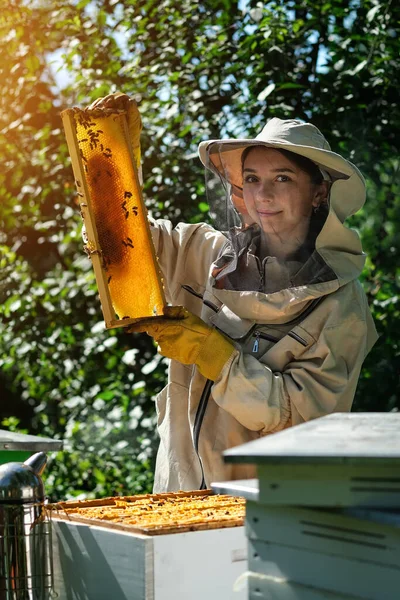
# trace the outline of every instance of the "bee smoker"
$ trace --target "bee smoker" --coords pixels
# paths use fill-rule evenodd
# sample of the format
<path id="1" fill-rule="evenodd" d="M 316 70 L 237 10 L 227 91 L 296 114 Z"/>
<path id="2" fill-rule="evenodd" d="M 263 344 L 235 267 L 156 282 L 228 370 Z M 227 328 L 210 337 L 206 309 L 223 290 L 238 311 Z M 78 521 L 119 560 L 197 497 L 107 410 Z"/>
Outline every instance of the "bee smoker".
<path id="1" fill-rule="evenodd" d="M 47 461 L 45 453 L 38 452 L 22 463 L 12 462 L 0 465 L 0 600 L 49 600 L 52 596 L 51 528 L 51 523 L 44 505 L 44 487 L 41 477 Z"/>

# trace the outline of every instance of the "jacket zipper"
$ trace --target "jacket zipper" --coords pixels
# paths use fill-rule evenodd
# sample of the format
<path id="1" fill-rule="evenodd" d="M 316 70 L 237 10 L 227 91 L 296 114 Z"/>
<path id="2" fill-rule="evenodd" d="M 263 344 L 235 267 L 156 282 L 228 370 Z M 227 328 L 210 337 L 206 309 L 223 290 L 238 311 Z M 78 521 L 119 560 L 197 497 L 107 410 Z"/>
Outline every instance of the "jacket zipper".
<path id="1" fill-rule="evenodd" d="M 263 339 L 276 343 L 280 340 L 279 339 L 271 335 L 264 333 L 263 333 L 258 330 L 257 330 L 253 333 L 253 337 L 255 337 L 255 339 L 252 350 L 253 353 L 257 353 L 259 349 L 259 338 Z"/>
<path id="2" fill-rule="evenodd" d="M 206 489 L 205 475 L 202 460 L 199 451 L 199 437 L 201 428 L 204 418 L 213 383 L 213 381 L 208 379 L 204 387 L 199 403 L 196 413 L 193 429 L 193 435 L 194 445 L 195 451 L 199 460 L 202 476 L 201 483 L 199 489 Z"/>
<path id="3" fill-rule="evenodd" d="M 260 278 L 259 291 L 261 291 L 262 293 L 264 286 L 264 269 L 262 268 L 262 264 L 258 256 L 254 255 L 255 258 L 258 266 Z"/>

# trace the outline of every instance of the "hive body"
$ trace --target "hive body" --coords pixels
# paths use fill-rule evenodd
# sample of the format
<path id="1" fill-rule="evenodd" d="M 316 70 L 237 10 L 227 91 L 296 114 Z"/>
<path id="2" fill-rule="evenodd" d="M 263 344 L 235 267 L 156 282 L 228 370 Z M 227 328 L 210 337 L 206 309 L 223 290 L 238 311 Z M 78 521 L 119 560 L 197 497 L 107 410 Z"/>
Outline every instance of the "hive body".
<path id="1" fill-rule="evenodd" d="M 138 179 L 135 153 L 130 140 L 126 113 L 96 109 L 92 111 L 73 109 L 64 111 L 62 115 L 79 196 L 82 216 L 85 222 L 88 238 L 87 251 L 92 258 L 107 328 L 129 323 L 133 320 L 162 315 L 166 304 L 146 212 Z M 140 118 L 137 125 L 140 131 Z"/>

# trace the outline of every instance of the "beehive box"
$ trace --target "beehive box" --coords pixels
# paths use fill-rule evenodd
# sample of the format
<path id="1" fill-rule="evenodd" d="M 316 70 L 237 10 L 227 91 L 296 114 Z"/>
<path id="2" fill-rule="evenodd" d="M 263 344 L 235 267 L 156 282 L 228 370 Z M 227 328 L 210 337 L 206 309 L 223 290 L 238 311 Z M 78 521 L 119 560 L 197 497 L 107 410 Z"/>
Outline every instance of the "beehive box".
<path id="1" fill-rule="evenodd" d="M 254 574 L 249 583 L 250 598 L 259 599 L 263 589 L 280 589 L 282 594 L 275 597 L 312 600 L 329 593 L 335 598 L 350 598 L 368 600 L 398 600 L 400 587 L 400 515 L 395 513 L 382 513 L 378 511 L 350 509 L 321 510 L 292 507 L 269 507 L 249 501 L 247 505 L 247 533 L 249 540 L 249 570 Z M 313 597 L 312 590 L 321 594 Z"/>
<path id="2" fill-rule="evenodd" d="M 329 415 L 229 450 L 224 454 L 227 461 L 257 465 L 258 481 L 217 483 L 212 486 L 219 493 L 232 494 L 239 493 L 246 498 L 246 527 L 249 544 L 249 599 L 254 600 L 264 598 L 276 600 L 316 600 L 325 598 L 363 600 L 398 600 L 400 596 L 400 444 L 399 440 L 400 414 L 355 413 Z"/>
<path id="3" fill-rule="evenodd" d="M 65 503 L 58 506 L 58 512 L 53 511 L 54 588 L 59 595 L 59 600 L 203 600 L 207 598 L 246 600 L 248 591 L 233 592 L 234 583 L 247 568 L 247 542 L 243 526 L 244 504 L 232 498 L 212 496 L 207 492 L 151 495 L 91 501 L 84 503 Z M 137 508 L 141 502 L 142 509 L 122 520 L 117 517 L 112 522 L 113 514 Z M 150 513 L 162 518 L 151 521 L 147 518 Z M 197 502 L 197 516 L 190 508 Z M 173 514 L 171 500 L 178 510 Z M 236 506 L 235 514 L 227 514 Z"/>

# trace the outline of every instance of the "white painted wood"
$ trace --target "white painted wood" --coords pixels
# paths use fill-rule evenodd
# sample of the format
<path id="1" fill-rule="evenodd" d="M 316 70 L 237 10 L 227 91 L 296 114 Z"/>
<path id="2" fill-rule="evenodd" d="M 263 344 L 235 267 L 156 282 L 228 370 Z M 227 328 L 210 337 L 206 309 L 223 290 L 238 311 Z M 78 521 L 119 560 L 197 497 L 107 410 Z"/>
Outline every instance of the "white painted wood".
<path id="1" fill-rule="evenodd" d="M 299 584 L 368 600 L 398 600 L 400 587 L 400 523 L 395 514 L 391 520 L 387 513 L 383 520 L 377 511 L 310 509 L 294 507 L 271 507 L 248 501 L 246 507 L 246 525 L 249 538 L 249 570 L 274 579 L 286 580 L 294 584 Z M 249 597 L 257 598 L 254 589 Z M 311 592 L 303 597 L 312 600 Z M 283 593 L 282 598 L 292 597 Z M 289 586 L 287 593 L 294 591 Z"/>
<path id="2" fill-rule="evenodd" d="M 282 578 L 276 578 L 256 573 L 250 572 L 248 576 L 249 582 L 249 599 L 252 600 L 359 600 L 359 597 L 351 595 L 344 595 L 314 587 L 304 585 L 291 582 Z"/>
<path id="3" fill-rule="evenodd" d="M 259 483 L 258 479 L 249 479 L 247 480 L 238 480 L 232 481 L 211 483 L 211 488 L 215 494 L 225 494 L 233 496 L 239 496 L 245 498 L 246 500 L 259 501 Z"/>
<path id="4" fill-rule="evenodd" d="M 250 539 L 271 543 L 286 545 L 296 548 L 301 552 L 305 550 L 330 554 L 346 558 L 377 563 L 399 569 L 400 574 L 400 523 L 396 527 L 378 522 L 374 517 L 374 513 L 370 513 L 369 518 L 357 518 L 340 511 L 317 510 L 305 509 L 294 507 L 265 507 L 256 503 L 248 502 L 246 508 L 246 518 L 247 532 Z"/>
<path id="5" fill-rule="evenodd" d="M 155 600 L 174 600 L 178 599 L 197 600 L 213 599 L 224 600 L 247 600 L 248 596 L 246 587 L 237 592 L 233 592 L 233 586 L 238 577 L 247 570 L 247 540 L 245 534 L 244 527 L 227 528 L 161 536 L 154 537 L 154 582 Z"/>
<path id="6" fill-rule="evenodd" d="M 152 576 L 153 549 L 151 539 L 145 536 L 134 536 L 121 532 L 110 531 L 106 529 L 53 519 L 53 530 L 52 534 L 53 552 L 54 588 L 59 600 L 154 600 L 154 592 Z"/>
<path id="7" fill-rule="evenodd" d="M 332 465 L 316 464 L 312 465 L 296 464 L 291 465 L 263 464 L 258 465 L 258 472 L 260 484 L 259 495 L 259 502 L 270 505 L 285 505 L 341 507 L 349 506 L 397 508 L 400 504 L 400 466 L 377 466 L 372 464 L 358 465 L 353 465 L 343 461 L 342 465 Z"/>
<path id="8" fill-rule="evenodd" d="M 373 553 L 370 561 L 354 560 L 336 555 L 331 555 L 327 552 L 316 552 L 270 543 L 251 541 L 249 545 L 249 563 L 251 571 L 260 573 L 276 578 L 289 580 L 299 584 L 334 592 L 338 594 L 349 595 L 364 600 L 399 600 L 400 594 L 400 569 L 391 568 L 381 564 L 373 562 Z M 256 553 L 259 558 L 255 558 Z"/>
<path id="9" fill-rule="evenodd" d="M 323 417 L 274 434 L 225 452 L 225 461 L 230 462 L 243 462 L 257 465 L 259 484 L 259 502 L 270 505 L 287 505 L 344 507 L 349 506 L 387 508 L 397 508 L 400 504 L 400 435 L 400 413 L 365 413 L 343 414 L 339 413 Z"/>
<path id="10" fill-rule="evenodd" d="M 400 465 L 400 413 L 334 413 L 287 429 L 231 449 L 224 453 L 227 462 L 246 462 L 252 464 L 278 463 L 283 464 L 340 464 L 345 460 L 347 464 L 361 464 L 368 463 Z"/>
<path id="11" fill-rule="evenodd" d="M 205 598 L 223 600 L 247 600 L 247 588 L 233 593 L 233 586 L 237 578 L 247 570 L 247 540 L 244 527 L 218 529 L 151 537 L 60 520 L 53 518 L 53 535 L 54 585 L 59 600 L 201 600 Z"/>

